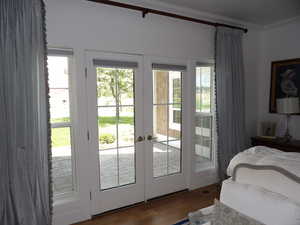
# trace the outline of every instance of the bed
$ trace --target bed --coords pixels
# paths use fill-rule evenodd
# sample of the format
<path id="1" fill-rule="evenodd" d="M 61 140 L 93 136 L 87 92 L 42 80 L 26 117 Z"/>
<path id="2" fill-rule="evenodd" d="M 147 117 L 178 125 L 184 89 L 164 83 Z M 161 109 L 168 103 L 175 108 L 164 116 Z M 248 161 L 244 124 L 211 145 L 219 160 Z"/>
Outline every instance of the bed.
<path id="1" fill-rule="evenodd" d="M 267 225 L 300 225 L 300 153 L 289 153 L 274 149 L 262 146 L 256 146 L 238 154 L 232 159 L 226 173 L 231 177 L 223 182 L 221 192 L 220 201 L 237 211 L 257 220 Z M 214 207 L 212 207 L 200 210 L 200 213 L 208 214 Z"/>

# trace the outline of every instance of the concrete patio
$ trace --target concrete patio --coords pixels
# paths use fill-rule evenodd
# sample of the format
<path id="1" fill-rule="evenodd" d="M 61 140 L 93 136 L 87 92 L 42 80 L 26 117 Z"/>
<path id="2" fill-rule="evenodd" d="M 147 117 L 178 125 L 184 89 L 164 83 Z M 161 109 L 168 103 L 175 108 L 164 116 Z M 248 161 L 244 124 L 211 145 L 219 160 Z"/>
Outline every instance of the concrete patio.
<path id="1" fill-rule="evenodd" d="M 117 159 L 117 150 L 108 150 L 100 151 L 100 169 L 101 189 L 105 189 L 128 184 L 135 182 L 135 161 L 133 148 L 121 148 L 119 151 L 119 163 Z M 167 150 L 167 145 L 159 143 L 155 143 L 154 146 L 154 168 L 153 172 L 155 177 L 157 177 L 180 172 L 181 157 L 180 156 L 180 149 L 169 145 L 169 153 Z M 53 154 L 53 168 L 52 172 L 53 178 L 53 189 L 55 193 L 63 193 L 73 191 L 73 186 L 71 160 L 71 155 L 66 155 L 55 153 L 57 154 Z"/>

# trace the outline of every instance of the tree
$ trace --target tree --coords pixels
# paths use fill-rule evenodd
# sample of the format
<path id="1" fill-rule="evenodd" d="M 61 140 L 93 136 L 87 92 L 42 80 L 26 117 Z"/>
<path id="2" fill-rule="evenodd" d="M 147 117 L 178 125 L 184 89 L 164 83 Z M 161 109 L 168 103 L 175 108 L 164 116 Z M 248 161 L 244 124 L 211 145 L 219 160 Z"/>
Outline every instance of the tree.
<path id="1" fill-rule="evenodd" d="M 97 89 L 98 97 L 111 97 L 111 96 L 115 99 L 115 103 L 119 105 L 122 105 L 122 97 L 126 97 L 131 98 L 133 97 L 133 73 L 131 69 L 122 69 L 108 68 L 104 68 L 98 67 L 97 70 L 97 84 L 98 82 Z"/>

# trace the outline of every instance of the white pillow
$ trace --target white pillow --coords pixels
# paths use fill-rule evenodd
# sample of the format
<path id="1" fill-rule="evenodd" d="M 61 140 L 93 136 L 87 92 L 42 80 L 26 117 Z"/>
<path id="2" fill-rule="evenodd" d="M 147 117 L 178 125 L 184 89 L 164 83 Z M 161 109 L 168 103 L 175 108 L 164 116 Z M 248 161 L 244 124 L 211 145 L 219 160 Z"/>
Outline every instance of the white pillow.
<path id="1" fill-rule="evenodd" d="M 266 189 L 257 186 L 246 184 L 241 184 L 228 179 L 223 182 L 220 199 L 220 201 L 232 208 L 267 225 L 300 225 L 300 204 L 280 194 L 272 192 Z"/>

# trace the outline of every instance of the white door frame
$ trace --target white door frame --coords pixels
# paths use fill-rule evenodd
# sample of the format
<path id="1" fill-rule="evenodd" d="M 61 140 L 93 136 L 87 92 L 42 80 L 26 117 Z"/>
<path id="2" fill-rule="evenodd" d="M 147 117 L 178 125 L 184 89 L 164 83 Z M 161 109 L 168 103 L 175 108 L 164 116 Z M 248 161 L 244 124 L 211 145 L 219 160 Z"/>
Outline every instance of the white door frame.
<path id="1" fill-rule="evenodd" d="M 113 53 L 90 51 L 88 51 L 86 55 L 87 59 L 87 79 L 88 123 L 90 138 L 89 145 L 91 156 L 91 163 L 93 168 L 90 175 L 91 191 L 91 211 L 92 215 L 98 214 L 103 212 L 133 204 L 139 202 L 144 201 L 145 197 L 144 193 L 145 188 L 144 165 L 144 142 L 138 142 L 135 147 L 136 157 L 135 163 L 136 173 L 136 183 L 106 190 L 100 191 L 99 155 L 98 142 L 97 106 L 96 71 L 93 63 L 93 59 L 138 62 L 138 67 L 135 71 L 135 131 L 135 136 L 144 136 L 143 130 L 143 93 L 143 57 L 139 55 L 134 55 Z"/>
<path id="2" fill-rule="evenodd" d="M 179 59 L 163 57 L 151 56 L 144 57 L 144 107 L 145 127 L 145 138 L 148 134 L 153 136 L 153 85 L 152 64 L 154 63 L 174 65 L 183 65 L 187 67 L 187 71 L 182 73 L 182 127 L 181 125 L 182 133 L 182 145 L 181 143 L 182 148 L 181 173 L 166 176 L 155 178 L 153 178 L 153 145 L 151 141 L 145 141 L 145 156 L 146 176 L 145 195 L 146 199 L 149 199 L 167 194 L 179 191 L 187 188 L 187 176 L 188 172 L 187 169 L 188 152 L 189 150 L 185 148 L 187 139 L 186 132 L 189 128 L 186 126 L 187 116 L 189 115 L 186 111 L 186 95 L 187 89 L 186 87 L 187 77 L 189 73 L 188 61 L 183 59 Z"/>

